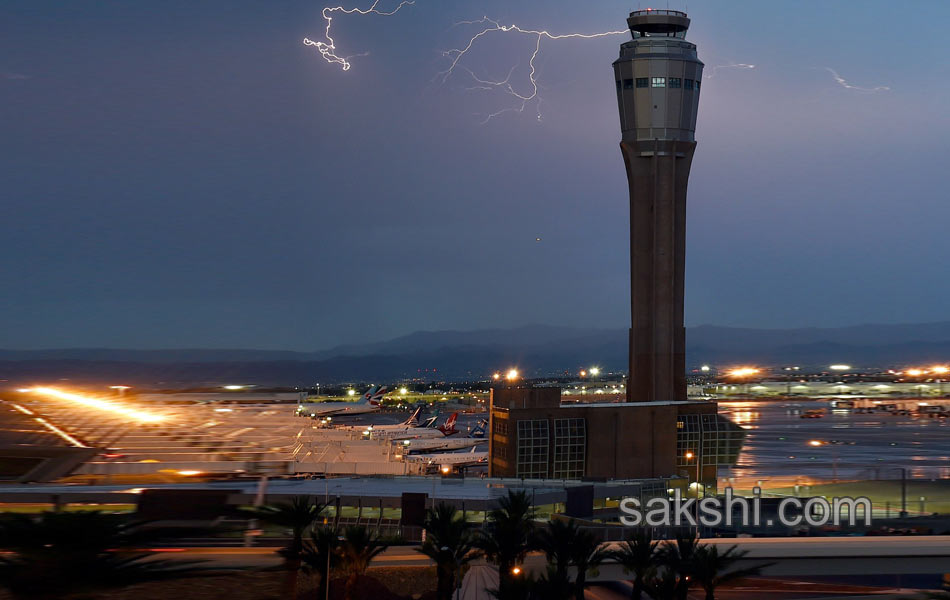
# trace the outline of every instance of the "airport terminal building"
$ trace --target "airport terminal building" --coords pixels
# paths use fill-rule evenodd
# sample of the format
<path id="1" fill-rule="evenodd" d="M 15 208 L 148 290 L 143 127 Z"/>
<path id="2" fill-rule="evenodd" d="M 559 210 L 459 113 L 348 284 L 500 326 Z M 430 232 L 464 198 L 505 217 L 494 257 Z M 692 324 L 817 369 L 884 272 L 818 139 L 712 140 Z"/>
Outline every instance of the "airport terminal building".
<path id="1" fill-rule="evenodd" d="M 742 428 L 717 413 L 717 404 L 708 402 L 684 401 L 654 402 L 562 403 L 560 388 L 525 386 L 496 386 L 491 389 L 490 415 L 489 476 L 530 479 L 589 479 L 596 480 L 682 477 L 692 482 L 715 487 L 718 467 L 735 464 L 746 433 Z"/>

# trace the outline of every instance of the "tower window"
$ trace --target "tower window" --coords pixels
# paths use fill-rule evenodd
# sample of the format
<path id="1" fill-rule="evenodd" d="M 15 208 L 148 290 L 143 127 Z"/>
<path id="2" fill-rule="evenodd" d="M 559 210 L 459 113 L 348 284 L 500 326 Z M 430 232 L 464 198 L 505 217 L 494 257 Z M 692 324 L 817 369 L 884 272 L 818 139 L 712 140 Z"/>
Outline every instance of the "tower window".
<path id="1" fill-rule="evenodd" d="M 700 80 L 696 80 L 695 85 L 697 90 L 699 90 L 701 85 L 701 81 Z"/>
<path id="2" fill-rule="evenodd" d="M 623 84 L 623 88 L 627 90 L 633 89 L 633 79 L 624 79 Z"/>
<path id="3" fill-rule="evenodd" d="M 636 87 L 639 88 L 645 88 L 649 87 L 649 82 L 648 78 L 637 78 L 636 81 Z"/>
<path id="4" fill-rule="evenodd" d="M 666 77 L 652 77 L 652 87 L 659 88 L 666 87 Z"/>
<path id="5" fill-rule="evenodd" d="M 682 82 L 681 78 L 670 78 L 669 81 L 669 87 L 672 88 L 676 88 L 678 89 L 682 87 Z"/>
<path id="6" fill-rule="evenodd" d="M 689 79 L 685 79 L 684 82 L 684 89 L 689 90 L 690 90 L 694 89 L 694 80 Z"/>

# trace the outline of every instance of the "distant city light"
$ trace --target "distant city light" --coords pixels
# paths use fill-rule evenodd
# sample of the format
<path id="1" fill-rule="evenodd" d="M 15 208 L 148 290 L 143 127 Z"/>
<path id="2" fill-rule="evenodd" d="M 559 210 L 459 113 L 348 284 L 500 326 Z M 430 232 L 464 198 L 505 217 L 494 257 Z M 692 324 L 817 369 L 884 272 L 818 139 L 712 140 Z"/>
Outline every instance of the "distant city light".
<path id="1" fill-rule="evenodd" d="M 122 391 L 129 389 L 131 389 L 131 386 L 121 385 L 113 385 L 108 387 L 111 389 Z"/>
<path id="2" fill-rule="evenodd" d="M 830 369 L 833 370 L 840 371 L 844 371 L 851 370 L 852 366 L 851 365 L 841 364 L 832 364 L 834 365 L 830 365 Z"/>
<path id="3" fill-rule="evenodd" d="M 519 377 L 519 373 L 517 369 L 511 368 L 513 369 L 508 370 L 506 374 L 506 379 L 509 381 L 514 381 L 518 379 Z"/>
<path id="4" fill-rule="evenodd" d="M 745 377 L 757 374 L 761 371 L 757 368 L 747 367 L 742 367 L 731 370 L 728 374 L 733 377 Z"/>
<path id="5" fill-rule="evenodd" d="M 705 372 L 709 372 L 710 370 L 710 366 L 708 365 L 705 365 L 701 366 L 701 371 Z"/>
<path id="6" fill-rule="evenodd" d="M 946 373 L 950 372 L 950 367 L 942 366 L 936 366 L 931 369 L 931 371 L 935 374 L 946 374 Z"/>
<path id="7" fill-rule="evenodd" d="M 498 380 L 501 378 L 501 374 L 497 372 L 493 374 L 493 378 L 494 380 Z"/>

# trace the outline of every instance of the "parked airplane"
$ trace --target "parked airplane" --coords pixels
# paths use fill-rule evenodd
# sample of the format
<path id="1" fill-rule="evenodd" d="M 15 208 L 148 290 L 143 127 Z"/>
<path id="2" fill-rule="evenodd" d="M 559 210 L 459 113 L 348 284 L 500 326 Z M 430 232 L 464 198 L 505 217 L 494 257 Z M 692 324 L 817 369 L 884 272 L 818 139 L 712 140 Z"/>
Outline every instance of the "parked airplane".
<path id="1" fill-rule="evenodd" d="M 402 425 L 400 429 L 379 431 L 368 427 L 364 430 L 364 434 L 371 435 L 377 439 L 382 438 L 393 440 L 432 438 L 438 438 L 447 437 L 459 433 L 455 426 L 457 419 L 457 413 L 453 413 L 446 421 L 444 425 L 437 427 L 406 427 Z"/>
<path id="2" fill-rule="evenodd" d="M 307 416 L 313 418 L 331 416 L 364 414 L 378 411 L 382 400 L 386 393 L 387 387 L 372 386 L 357 402 L 334 402 L 303 404 L 299 404 L 296 412 L 297 416 Z"/>
<path id="3" fill-rule="evenodd" d="M 399 432 L 407 430 L 416 429 L 420 429 L 419 420 L 419 416 L 421 415 L 422 407 L 418 407 L 409 418 L 402 422 L 397 424 L 385 425 L 349 426 L 339 427 L 340 430 L 355 431 L 388 432 Z"/>
<path id="4" fill-rule="evenodd" d="M 458 453 L 443 453 L 423 455 L 409 455 L 404 458 L 407 462 L 432 466 L 438 466 L 442 468 L 455 468 L 471 466 L 487 463 L 488 459 L 488 451 L 479 451 L 474 446 L 470 452 Z"/>
<path id="5" fill-rule="evenodd" d="M 475 446 L 486 441 L 484 438 L 484 424 L 479 424 L 467 437 L 450 437 L 426 439 L 408 439 L 402 440 L 402 448 L 410 453 L 420 453 L 462 449 Z"/>

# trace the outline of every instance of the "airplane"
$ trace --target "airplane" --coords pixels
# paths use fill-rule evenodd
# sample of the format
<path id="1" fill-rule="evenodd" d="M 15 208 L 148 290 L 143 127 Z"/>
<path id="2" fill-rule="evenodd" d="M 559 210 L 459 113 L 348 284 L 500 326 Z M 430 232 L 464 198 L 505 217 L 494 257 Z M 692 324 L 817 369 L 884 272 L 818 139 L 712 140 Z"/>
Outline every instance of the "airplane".
<path id="1" fill-rule="evenodd" d="M 488 459 L 488 451 L 479 451 L 474 446 L 470 452 L 458 453 L 443 453 L 423 455 L 409 455 L 405 456 L 405 460 L 410 463 L 423 464 L 430 466 L 439 466 L 444 470 L 447 468 L 458 468 L 487 463 Z"/>
<path id="2" fill-rule="evenodd" d="M 398 432 L 424 427 L 419 425 L 419 416 L 421 415 L 422 407 L 418 407 L 409 418 L 401 423 L 388 425 L 347 426 L 338 428 L 338 429 L 350 431 L 370 431 L 374 433 L 385 432 L 389 431 Z"/>
<path id="3" fill-rule="evenodd" d="M 455 450 L 472 447 L 487 441 L 484 437 L 485 428 L 485 423 L 480 423 L 468 436 L 459 438 L 451 437 L 423 439 L 405 439 L 401 441 L 401 448 L 411 453 L 419 453 Z"/>
<path id="4" fill-rule="evenodd" d="M 295 414 L 299 416 L 308 416 L 312 418 L 364 414 L 378 411 L 382 400 L 386 393 L 387 387 L 372 386 L 357 402 L 346 402 L 299 404 Z"/>
<path id="5" fill-rule="evenodd" d="M 444 425 L 437 427 L 408 427 L 400 425 L 397 429 L 377 431 L 376 428 L 371 428 L 367 427 L 363 432 L 367 435 L 372 435 L 378 439 L 383 438 L 394 440 L 436 438 L 448 437 L 460 432 L 455 427 L 457 419 L 458 413 L 453 413 L 446 421 Z"/>

